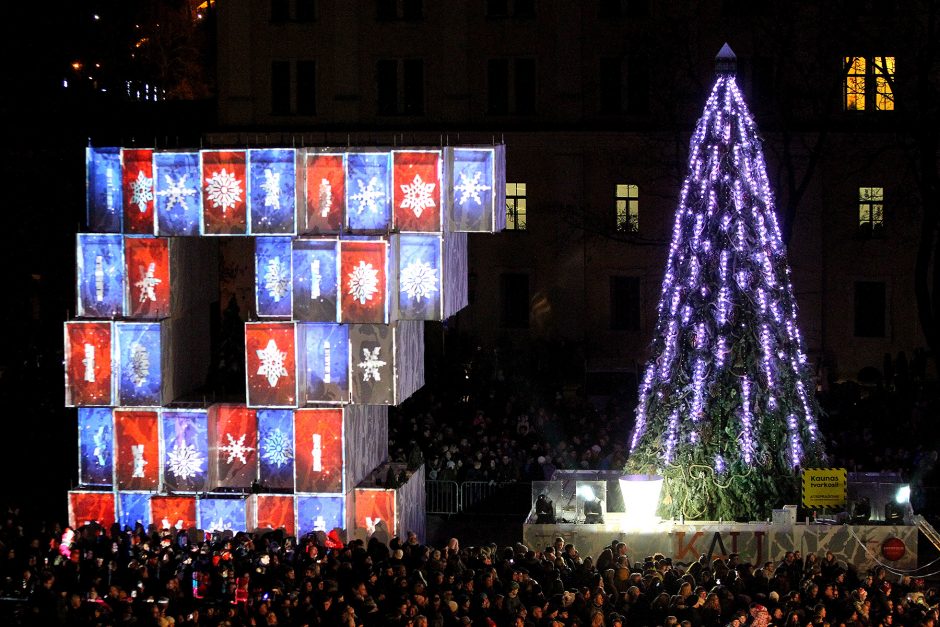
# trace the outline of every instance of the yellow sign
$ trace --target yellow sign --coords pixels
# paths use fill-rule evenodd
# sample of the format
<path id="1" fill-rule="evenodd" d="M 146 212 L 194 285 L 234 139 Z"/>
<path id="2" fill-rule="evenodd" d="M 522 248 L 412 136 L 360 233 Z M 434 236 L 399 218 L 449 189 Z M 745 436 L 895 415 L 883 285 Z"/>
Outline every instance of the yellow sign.
<path id="1" fill-rule="evenodd" d="M 847 472 L 845 468 L 810 468 L 802 470 L 802 478 L 801 489 L 803 506 L 807 508 L 814 508 L 846 505 Z"/>

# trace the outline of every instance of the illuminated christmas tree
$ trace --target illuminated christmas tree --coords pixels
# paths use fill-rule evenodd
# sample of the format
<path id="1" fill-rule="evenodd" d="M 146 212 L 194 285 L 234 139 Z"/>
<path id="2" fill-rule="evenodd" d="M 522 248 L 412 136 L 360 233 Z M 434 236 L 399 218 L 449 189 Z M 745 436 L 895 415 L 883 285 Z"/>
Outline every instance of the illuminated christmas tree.
<path id="1" fill-rule="evenodd" d="M 627 471 L 663 475 L 664 482 L 659 514 L 694 519 L 765 519 L 774 508 L 796 497 L 796 470 L 820 463 L 825 456 L 817 428 L 814 386 L 797 323 L 797 308 L 757 129 L 735 81 L 735 56 L 726 44 L 717 57 L 717 77 L 691 141 L 688 173 L 681 190 L 662 289 L 650 359 L 643 372 Z"/>

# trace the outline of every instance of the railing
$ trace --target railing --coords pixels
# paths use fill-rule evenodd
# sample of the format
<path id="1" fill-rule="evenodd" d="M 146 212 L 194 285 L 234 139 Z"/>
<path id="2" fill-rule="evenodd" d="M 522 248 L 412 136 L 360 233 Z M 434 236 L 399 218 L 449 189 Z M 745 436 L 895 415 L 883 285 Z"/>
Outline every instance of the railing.
<path id="1" fill-rule="evenodd" d="M 459 483 L 452 481 L 426 481 L 427 514 L 452 514 L 465 513 L 504 515 L 525 515 L 531 507 L 531 482 L 499 482 L 467 481 Z"/>

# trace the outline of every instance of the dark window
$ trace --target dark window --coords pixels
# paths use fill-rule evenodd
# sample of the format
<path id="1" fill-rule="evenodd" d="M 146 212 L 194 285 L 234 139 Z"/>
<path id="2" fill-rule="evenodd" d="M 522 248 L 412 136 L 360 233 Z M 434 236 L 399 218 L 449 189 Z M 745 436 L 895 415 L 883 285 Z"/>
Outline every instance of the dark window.
<path id="1" fill-rule="evenodd" d="M 397 100 L 398 90 L 398 64 L 397 60 L 379 60 L 377 66 L 377 89 L 378 113 L 382 115 L 393 115 L 398 113 L 398 104 Z"/>
<path id="2" fill-rule="evenodd" d="M 402 20 L 415 21 L 423 19 L 423 4 L 422 0 L 402 0 Z"/>
<path id="3" fill-rule="evenodd" d="M 505 328 L 529 328 L 529 275 L 522 273 L 502 273 L 500 277 L 500 325 Z"/>
<path id="4" fill-rule="evenodd" d="M 649 112 L 649 76 L 648 63 L 646 57 L 632 57 L 629 59 L 627 112 L 633 114 L 644 114 Z"/>
<path id="5" fill-rule="evenodd" d="M 603 19 L 617 18 L 626 16 L 635 17 L 644 17 L 648 15 L 649 9 L 649 0 L 599 0 L 598 16 Z"/>
<path id="6" fill-rule="evenodd" d="M 287 22 L 290 18 L 290 4 L 289 0 L 271 0 L 271 22 Z"/>
<path id="7" fill-rule="evenodd" d="M 291 96 L 290 73 L 290 63 L 286 61 L 273 61 L 271 73 L 271 106 L 272 114 L 277 115 L 286 115 L 290 114 L 290 100 Z"/>
<path id="8" fill-rule="evenodd" d="M 515 63 L 515 101 L 516 107 L 515 113 L 520 114 L 531 114 L 535 113 L 536 107 L 536 65 L 534 59 L 517 59 Z"/>
<path id="9" fill-rule="evenodd" d="M 316 115 L 316 65 L 315 61 L 297 61 L 297 114 L 304 115 Z"/>
<path id="10" fill-rule="evenodd" d="M 872 281 L 860 281 L 855 283 L 854 304 L 855 313 L 854 328 L 854 336 L 859 337 L 886 337 L 886 286 L 884 282 Z"/>
<path id="11" fill-rule="evenodd" d="M 535 17 L 535 0 L 514 0 L 513 13 L 515 17 L 526 18 L 531 18 Z"/>
<path id="12" fill-rule="evenodd" d="M 377 0 L 376 5 L 376 16 L 379 21 L 391 21 L 397 19 L 397 0 Z"/>
<path id="13" fill-rule="evenodd" d="M 623 108 L 623 101 L 622 58 L 617 57 L 600 59 L 600 73 L 599 90 L 600 110 L 604 113 L 620 113 Z"/>
<path id="14" fill-rule="evenodd" d="M 316 0 L 296 0 L 296 20 L 299 22 L 311 22 L 316 20 Z"/>
<path id="15" fill-rule="evenodd" d="M 640 326 L 640 281 L 638 277 L 616 276 L 610 276 L 610 329 L 615 330 L 638 330 Z"/>
<path id="16" fill-rule="evenodd" d="M 598 11 L 598 16 L 601 18 L 616 18 L 622 16 L 622 0 L 599 0 Z"/>
<path id="17" fill-rule="evenodd" d="M 486 0 L 486 17 L 503 17 L 508 16 L 509 10 L 509 0 Z"/>
<path id="18" fill-rule="evenodd" d="M 403 113 L 407 115 L 419 115 L 424 113 L 424 81 L 423 60 L 419 59 L 406 59 L 403 64 Z"/>
<path id="19" fill-rule="evenodd" d="M 750 101 L 752 109 L 759 112 L 765 112 L 770 109 L 773 101 L 774 79 L 774 66 L 773 59 L 769 57 L 755 57 L 751 60 L 750 79 L 751 96 Z"/>
<path id="20" fill-rule="evenodd" d="M 488 113 L 495 114 L 505 114 L 509 112 L 509 59 L 492 59 L 488 61 L 487 82 L 487 93 Z"/>

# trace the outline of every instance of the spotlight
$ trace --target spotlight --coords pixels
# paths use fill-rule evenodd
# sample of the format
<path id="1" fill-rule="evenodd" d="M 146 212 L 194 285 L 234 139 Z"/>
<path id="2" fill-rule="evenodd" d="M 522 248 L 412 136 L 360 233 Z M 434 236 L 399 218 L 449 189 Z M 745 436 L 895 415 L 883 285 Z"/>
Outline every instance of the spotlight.
<path id="1" fill-rule="evenodd" d="M 910 485 L 902 485 L 897 491 L 895 497 L 895 502 L 898 504 L 905 504 L 910 502 Z"/>
<path id="2" fill-rule="evenodd" d="M 596 497 L 592 487 L 588 485 L 582 485 L 577 487 L 576 493 L 585 501 L 593 501 Z"/>
<path id="3" fill-rule="evenodd" d="M 591 500 L 585 500 L 584 504 L 585 524 L 603 524 L 603 512 L 602 501 L 598 498 L 595 497 Z"/>
<path id="4" fill-rule="evenodd" d="M 555 524 L 555 514 L 553 501 L 544 494 L 540 494 L 535 502 L 536 520 L 536 524 Z"/>
<path id="5" fill-rule="evenodd" d="M 850 520 L 851 524 L 860 524 L 868 522 L 871 517 L 871 505 L 869 497 L 862 497 L 853 504 Z"/>

